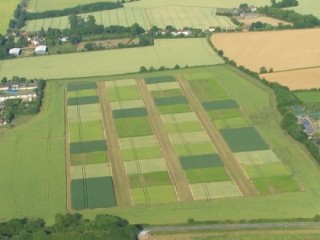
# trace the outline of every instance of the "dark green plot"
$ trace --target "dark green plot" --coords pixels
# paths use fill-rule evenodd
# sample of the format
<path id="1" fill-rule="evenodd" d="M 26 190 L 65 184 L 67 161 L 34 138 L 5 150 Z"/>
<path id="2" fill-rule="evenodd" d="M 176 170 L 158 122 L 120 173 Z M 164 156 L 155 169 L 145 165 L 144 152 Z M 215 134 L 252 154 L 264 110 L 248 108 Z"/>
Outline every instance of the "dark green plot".
<path id="1" fill-rule="evenodd" d="M 233 108 L 238 108 L 239 106 L 235 100 L 231 99 L 227 100 L 215 101 L 206 102 L 203 102 L 202 104 L 205 109 L 206 110 L 208 111 L 213 110 L 217 110 Z"/>
<path id="2" fill-rule="evenodd" d="M 76 210 L 83 209 L 87 208 L 87 203 L 85 189 L 85 181 L 82 179 L 71 180 L 71 207 Z"/>
<path id="3" fill-rule="evenodd" d="M 70 143 L 70 152 L 71 154 L 86 153 L 99 151 L 103 151 L 107 150 L 106 144 L 104 140 L 97 140 L 99 141 L 94 141 L 80 142 Z"/>
<path id="4" fill-rule="evenodd" d="M 184 96 L 172 96 L 174 97 L 157 98 L 154 99 L 155 104 L 158 106 L 172 105 L 183 104 L 188 104 L 188 101 L 186 97 Z"/>
<path id="5" fill-rule="evenodd" d="M 138 172 L 137 174 L 130 174 L 128 175 L 130 183 L 131 188 L 139 188 L 143 186 L 142 182 L 141 181 L 141 176 Z"/>
<path id="6" fill-rule="evenodd" d="M 88 208 L 103 208 L 112 207 L 116 206 L 116 202 L 115 197 L 113 184 L 112 177 L 99 177 L 97 178 L 90 178 L 86 179 L 87 186 L 88 202 Z"/>
<path id="7" fill-rule="evenodd" d="M 144 173 L 143 176 L 145 182 L 148 187 L 155 186 L 165 185 L 169 185 L 171 184 L 170 179 L 168 173 L 169 172 L 163 171 L 159 171 L 161 172 L 156 172 Z"/>
<path id="8" fill-rule="evenodd" d="M 220 131 L 226 141 L 233 152 L 255 151 L 260 150 L 265 150 L 269 149 L 269 148 L 255 128 L 249 128 L 243 128 L 225 129 L 221 129 Z"/>
<path id="9" fill-rule="evenodd" d="M 145 82 L 148 84 L 162 83 L 165 82 L 174 82 L 175 80 L 176 79 L 172 76 L 159 76 L 157 77 L 149 77 L 145 78 Z"/>
<path id="10" fill-rule="evenodd" d="M 115 123 L 119 138 L 133 137 L 142 136 L 152 135 L 152 130 L 149 124 L 148 118 L 146 117 L 132 117 L 130 118 L 123 118 L 117 119 L 116 118 Z"/>
<path id="11" fill-rule="evenodd" d="M 192 111 L 189 105 L 187 104 L 175 104 L 177 105 L 173 105 L 159 106 L 158 108 L 161 114 L 168 114 L 181 113 L 190 112 Z"/>
<path id="12" fill-rule="evenodd" d="M 147 112 L 145 108 L 129 108 L 127 109 L 120 109 L 114 110 L 112 111 L 113 117 L 113 118 L 118 119 L 116 118 L 121 118 L 136 117 L 147 116 Z"/>
<path id="13" fill-rule="evenodd" d="M 76 91 L 83 90 L 92 89 L 96 89 L 96 83 L 92 82 L 93 83 L 89 83 L 73 84 L 69 84 L 67 88 L 67 91 Z"/>
<path id="14" fill-rule="evenodd" d="M 183 95 L 181 89 L 169 89 L 167 90 L 152 91 L 151 94 L 154 99 L 155 98 L 166 97 L 179 96 Z"/>
<path id="15" fill-rule="evenodd" d="M 203 154 L 205 155 L 187 156 L 183 156 L 179 157 L 182 168 L 186 170 L 189 169 L 196 169 L 214 167 L 218 167 L 223 166 L 223 165 L 220 158 L 217 154 Z"/>
<path id="16" fill-rule="evenodd" d="M 78 105 L 82 105 L 98 103 L 99 101 L 99 100 L 98 96 L 82 96 L 84 97 L 80 97 L 76 98 L 78 97 L 69 98 L 68 101 L 68 106 Z"/>

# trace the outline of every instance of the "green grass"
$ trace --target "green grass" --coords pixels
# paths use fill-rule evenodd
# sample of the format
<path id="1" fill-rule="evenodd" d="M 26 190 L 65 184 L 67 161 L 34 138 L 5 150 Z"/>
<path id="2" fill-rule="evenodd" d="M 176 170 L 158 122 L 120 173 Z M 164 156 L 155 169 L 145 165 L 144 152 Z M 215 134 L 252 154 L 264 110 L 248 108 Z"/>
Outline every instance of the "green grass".
<path id="1" fill-rule="evenodd" d="M 96 84 L 92 82 L 89 82 L 85 83 L 76 83 L 68 84 L 67 89 L 68 92 L 78 91 L 81 92 L 84 90 L 91 90 L 96 89 Z"/>
<path id="2" fill-rule="evenodd" d="M 110 102 L 121 101 L 137 100 L 141 98 L 138 90 L 136 86 L 123 86 L 119 87 L 107 88 L 108 97 Z"/>
<path id="3" fill-rule="evenodd" d="M 17 6 L 20 2 L 19 0 L 1 0 L 0 5 L 0 34 L 5 35 L 9 25 L 10 19 L 13 19 L 13 14 Z"/>
<path id="4" fill-rule="evenodd" d="M 84 141 L 103 140 L 104 136 L 101 121 L 87 121 L 89 122 L 85 122 L 81 123 L 81 132 L 82 140 Z M 78 142 L 80 141 L 79 132 L 79 127 L 78 123 L 69 123 L 68 126 L 69 134 L 70 138 L 70 142 Z"/>
<path id="5" fill-rule="evenodd" d="M 204 38 L 196 38 L 192 39 L 167 39 L 155 40 L 155 45 L 147 47 L 100 51 L 75 53 L 71 54 L 56 55 L 40 56 L 28 58 L 23 58 L 1 61 L 0 79 L 4 77 L 11 78 L 14 76 L 23 76 L 29 79 L 36 78 L 51 79 L 72 78 L 94 76 L 102 76 L 138 72 L 141 66 L 148 68 L 151 66 L 158 69 L 161 65 L 172 68 L 177 64 L 181 66 L 198 66 L 224 63 L 221 59 L 210 47 Z M 57 71 L 57 69 L 68 69 L 68 71 Z M 94 64 L 99 62 L 104 64 Z M 122 62 L 125 58 L 126 63 Z M 80 66 L 88 66 L 86 67 L 79 67 Z"/>
<path id="6" fill-rule="evenodd" d="M 207 142 L 203 143 L 198 143 L 179 145 L 174 145 L 175 152 L 177 156 L 190 156 L 194 155 L 211 154 L 216 152 L 216 151 L 211 142 Z"/>
<path id="7" fill-rule="evenodd" d="M 133 174 L 141 172 L 144 173 L 155 172 L 162 171 L 166 171 L 168 170 L 164 160 L 163 158 L 159 158 L 157 159 L 151 159 L 139 160 L 138 162 L 134 161 L 129 161 L 125 162 L 125 166 L 126 168 L 127 174 Z M 137 166 L 137 163 L 139 163 L 139 165 Z M 141 167 L 138 168 L 138 167 L 139 166 Z"/>
<path id="8" fill-rule="evenodd" d="M 145 78 L 145 83 L 148 84 L 162 83 L 165 82 L 175 82 L 175 78 L 172 76 L 160 76 L 156 77 L 149 77 Z"/>
<path id="9" fill-rule="evenodd" d="M 149 122 L 147 117 L 133 117 L 131 118 L 127 118 L 115 119 L 115 123 L 119 138 L 123 138 L 132 137 L 143 136 L 152 135 L 152 131 L 150 127 Z"/>
<path id="10" fill-rule="evenodd" d="M 246 118 L 242 117 L 238 117 L 234 118 L 222 119 L 215 120 L 213 121 L 215 125 L 218 129 L 231 128 L 239 128 L 252 127 L 252 123 Z"/>
<path id="11" fill-rule="evenodd" d="M 175 105 L 171 105 L 163 106 L 159 106 L 158 108 L 161 114 L 165 114 L 182 113 L 191 112 L 191 109 L 189 105 L 185 104 L 179 104 Z"/>
<path id="12" fill-rule="evenodd" d="M 243 166 L 248 177 L 252 179 L 253 178 L 265 177 L 280 176 L 286 176 L 292 175 L 284 165 L 280 162 L 276 162 L 276 163 L 263 164 L 255 165 Z"/>
<path id="13" fill-rule="evenodd" d="M 152 91 L 151 90 L 151 94 L 153 98 L 168 97 L 177 96 L 181 96 L 182 94 L 181 90 L 179 89 L 170 89 L 166 90 Z"/>
<path id="14" fill-rule="evenodd" d="M 87 153 L 83 154 L 83 158 L 84 158 L 86 164 L 96 164 L 108 162 L 108 157 L 106 152 L 104 151 L 99 151 L 95 152 Z M 71 165 L 74 166 L 81 165 L 82 163 L 82 161 L 81 154 L 70 154 Z"/>
<path id="15" fill-rule="evenodd" d="M 319 103 L 320 101 L 320 91 L 299 91 L 295 92 L 295 94 L 302 102 L 307 103 Z"/>
<path id="16" fill-rule="evenodd" d="M 84 89 L 86 90 L 72 91 L 68 91 L 67 94 L 67 98 L 73 98 L 78 96 L 81 97 L 92 96 L 96 96 L 97 94 L 96 89 Z"/>
<path id="17" fill-rule="evenodd" d="M 170 185 L 171 183 L 168 173 L 165 171 L 161 171 L 159 172 L 155 172 L 145 173 L 141 175 L 139 174 L 132 174 L 128 175 L 130 182 L 131 188 L 138 188 L 143 186 L 141 180 L 142 177 L 147 187 L 157 186 L 166 185 Z"/>
<path id="18" fill-rule="evenodd" d="M 256 187 L 261 194 L 275 193 L 290 192 L 300 191 L 300 188 L 294 179 L 290 176 L 277 176 L 273 177 L 264 177 L 251 179 Z"/>
<path id="19" fill-rule="evenodd" d="M 129 108 L 127 109 L 120 109 L 114 110 L 112 111 L 113 117 L 113 118 L 118 119 L 116 118 L 121 118 L 138 117 L 147 116 L 147 112 L 145 108 Z"/>
<path id="20" fill-rule="evenodd" d="M 240 109 L 233 108 L 233 109 L 215 110 L 210 111 L 208 112 L 212 120 L 222 119 L 226 119 L 233 118 L 243 117 L 243 115 L 240 110 Z"/>
<path id="21" fill-rule="evenodd" d="M 297 7 L 289 8 L 299 13 L 304 14 L 311 14 L 319 18 L 320 18 L 320 14 L 317 10 L 319 2 L 316 0 L 301 0 L 303 1 L 299 1 L 299 5 Z"/>
<path id="22" fill-rule="evenodd" d="M 87 153 L 99 151 L 103 151 L 107 149 L 105 140 L 96 140 L 92 141 L 86 141 L 70 143 L 70 153 L 72 154 Z"/>
<path id="23" fill-rule="evenodd" d="M 238 108 L 240 106 L 232 99 L 226 99 L 228 100 L 212 101 L 206 102 L 202 102 L 202 104 L 205 110 L 209 111 L 212 110 L 218 110 L 234 108 Z"/>
<path id="24" fill-rule="evenodd" d="M 199 131 L 203 130 L 203 128 L 200 122 L 196 121 L 189 121 L 187 122 L 181 122 L 174 124 L 175 123 L 169 124 L 164 124 L 165 128 L 168 133 L 175 133 L 180 131 L 181 132 L 190 132 Z"/>
<path id="25" fill-rule="evenodd" d="M 223 167 L 212 167 L 212 168 L 192 169 L 186 170 L 185 172 L 190 184 L 193 184 L 205 182 L 212 182 L 227 181 L 231 179 Z"/>
<path id="26" fill-rule="evenodd" d="M 179 159 L 183 169 L 185 170 L 190 169 L 196 169 L 214 167 L 218 167 L 223 166 L 223 165 L 219 156 L 220 155 L 214 154 L 208 154 L 206 155 L 186 156 L 179 157 Z"/>
<path id="27" fill-rule="evenodd" d="M 183 104 L 187 104 L 188 102 L 187 98 L 184 96 L 171 96 L 173 97 L 169 97 L 155 98 L 154 101 L 157 107 L 158 106 L 175 105 Z"/>
<path id="28" fill-rule="evenodd" d="M 151 204 L 165 204 L 170 203 L 177 202 L 177 198 L 175 190 L 173 186 L 171 185 L 163 185 L 159 186 L 155 186 L 149 187 L 147 189 Z"/>
<path id="29" fill-rule="evenodd" d="M 68 98 L 67 105 L 70 106 L 77 105 L 81 105 L 94 104 L 99 102 L 98 96 L 82 96 L 84 97 L 80 97 Z"/>
<path id="30" fill-rule="evenodd" d="M 224 129 L 220 130 L 221 133 L 226 141 L 233 152 L 241 152 L 250 151 L 265 150 L 269 149 L 268 145 L 265 142 L 255 128 L 236 128 L 234 129 Z"/>
<path id="31" fill-rule="evenodd" d="M 147 147 L 135 148 L 135 151 L 138 159 L 155 159 L 161 157 L 161 151 L 159 146 L 153 146 L 151 147 Z M 132 147 L 128 149 L 122 149 L 121 152 L 122 157 L 124 161 L 131 161 L 136 160 L 135 157 Z"/>
<path id="32" fill-rule="evenodd" d="M 87 184 L 88 198 L 88 208 L 102 208 L 115 207 L 116 205 L 113 183 L 112 181 L 112 177 L 101 177 L 97 178 L 90 178 L 86 179 Z"/>

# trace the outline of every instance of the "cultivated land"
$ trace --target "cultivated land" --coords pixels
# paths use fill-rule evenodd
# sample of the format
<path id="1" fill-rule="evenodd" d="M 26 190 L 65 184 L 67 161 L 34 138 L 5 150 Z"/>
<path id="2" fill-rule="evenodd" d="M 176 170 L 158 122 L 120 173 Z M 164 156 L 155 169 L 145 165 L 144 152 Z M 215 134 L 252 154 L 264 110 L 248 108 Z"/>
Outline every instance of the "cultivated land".
<path id="1" fill-rule="evenodd" d="M 300 89 L 315 88 L 319 86 L 319 63 L 320 59 L 319 51 L 316 47 L 320 39 L 320 29 L 307 29 L 305 30 L 298 30 L 271 32 L 232 33 L 228 34 L 216 34 L 212 36 L 212 41 L 216 48 L 224 51 L 225 56 L 235 61 L 238 65 L 242 65 L 258 73 L 261 67 L 272 68 L 275 73 L 261 75 L 268 80 L 275 81 L 292 89 Z M 290 38 L 290 43 L 286 40 Z"/>
<path id="2" fill-rule="evenodd" d="M 101 76 L 106 75 L 121 74 L 139 71 L 141 66 L 158 68 L 162 66 L 173 68 L 177 63 L 182 67 L 187 66 L 211 65 L 223 63 L 223 60 L 215 53 L 211 49 L 205 39 L 177 39 L 155 40 L 155 45 L 149 47 L 100 51 L 94 52 L 78 53 L 61 55 L 45 56 L 30 58 L 24 58 L 0 61 L 0 78 L 5 76 L 9 78 L 13 76 L 24 76 L 27 78 L 42 78 L 47 79 L 70 78 L 93 76 Z"/>
<path id="3" fill-rule="evenodd" d="M 0 1 L 0 34 L 5 34 L 7 29 L 8 29 L 9 22 L 13 17 L 13 13 L 17 6 L 20 2 L 19 0 L 4 0 Z"/>
<path id="4" fill-rule="evenodd" d="M 317 17 L 319 18 L 320 16 L 320 12 L 318 10 L 318 6 L 319 2 L 316 0 L 300 0 L 299 3 L 300 4 L 296 7 L 290 8 L 287 9 L 291 9 L 299 13 L 306 14 L 312 14 Z"/>
<path id="5" fill-rule="evenodd" d="M 250 26 L 251 24 L 259 21 L 263 23 L 267 23 L 273 26 L 278 26 L 279 23 L 282 23 L 284 25 L 292 25 L 292 23 L 288 22 L 287 22 L 273 18 L 264 16 L 260 16 L 262 17 L 246 18 L 239 18 L 238 21 L 245 24 Z"/>

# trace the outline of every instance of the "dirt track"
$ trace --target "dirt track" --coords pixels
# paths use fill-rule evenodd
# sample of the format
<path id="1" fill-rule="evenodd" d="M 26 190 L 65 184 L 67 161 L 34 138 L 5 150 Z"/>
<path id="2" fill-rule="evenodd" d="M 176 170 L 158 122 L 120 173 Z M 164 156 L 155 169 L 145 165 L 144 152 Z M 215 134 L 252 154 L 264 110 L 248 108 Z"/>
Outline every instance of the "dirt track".
<path id="1" fill-rule="evenodd" d="M 207 113 L 203 108 L 201 104 L 196 97 L 192 91 L 189 84 L 180 77 L 176 78 L 184 94 L 188 99 L 191 106 L 193 110 L 197 115 L 208 135 L 215 146 L 217 151 L 221 158 L 224 164 L 226 169 L 239 188 L 243 195 L 258 195 L 259 193 L 244 173 L 240 165 L 234 156 L 234 155 L 224 140 L 222 136 L 210 119 Z"/>
<path id="2" fill-rule="evenodd" d="M 131 206 L 130 185 L 120 151 L 119 141 L 116 129 L 113 123 L 113 118 L 110 104 L 107 98 L 107 93 L 106 88 L 104 82 L 97 82 L 97 90 L 98 92 L 102 115 L 104 131 L 107 142 L 109 160 L 112 172 L 114 186 L 117 206 Z"/>
<path id="3" fill-rule="evenodd" d="M 150 122 L 151 127 L 158 140 L 163 155 L 167 164 L 170 176 L 174 184 L 180 201 L 189 201 L 193 200 L 192 194 L 188 184 L 188 181 L 179 162 L 179 160 L 176 155 L 173 147 L 167 134 L 161 119 L 160 113 L 155 105 L 151 96 L 143 80 L 137 80 L 138 87 L 142 98 L 144 100 L 147 111 L 148 111 Z"/>

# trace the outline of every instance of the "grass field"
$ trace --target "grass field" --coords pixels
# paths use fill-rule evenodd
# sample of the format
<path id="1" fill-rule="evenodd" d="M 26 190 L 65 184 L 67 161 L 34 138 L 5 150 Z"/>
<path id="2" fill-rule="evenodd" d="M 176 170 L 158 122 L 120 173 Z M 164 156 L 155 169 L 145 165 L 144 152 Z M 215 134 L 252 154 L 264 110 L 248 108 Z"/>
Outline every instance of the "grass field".
<path id="1" fill-rule="evenodd" d="M 300 0 L 299 3 L 300 4 L 296 7 L 290 8 L 299 13 L 306 14 L 311 14 L 319 18 L 320 16 L 320 12 L 317 10 L 319 2 L 316 0 Z"/>
<path id="2" fill-rule="evenodd" d="M 19 0 L 1 0 L 0 3 L 0 34 L 5 35 L 6 31 L 8 28 L 10 19 L 14 18 L 13 17 L 14 10 L 15 10 L 17 6 L 20 2 Z"/>
<path id="3" fill-rule="evenodd" d="M 299 92 L 295 92 L 295 94 L 302 102 L 307 103 L 316 103 L 320 102 L 320 91 L 297 91 Z"/>
<path id="4" fill-rule="evenodd" d="M 172 68 L 178 63 L 181 67 L 187 66 L 211 65 L 223 63 L 223 61 L 209 46 L 205 39 L 169 39 L 165 40 L 155 40 L 155 46 L 139 48 L 112 50 L 83 53 L 79 53 L 60 55 L 45 56 L 30 58 L 21 58 L 19 59 L 0 61 L 0 78 L 5 76 L 9 78 L 13 76 L 23 76 L 27 78 L 42 78 L 46 79 L 69 78 L 121 74 L 139 71 L 141 66 L 148 68 L 151 66 L 158 68 L 164 66 Z M 68 69 L 68 71 L 63 71 L 63 69 Z M 124 58 L 127 61 L 124 63 Z"/>

